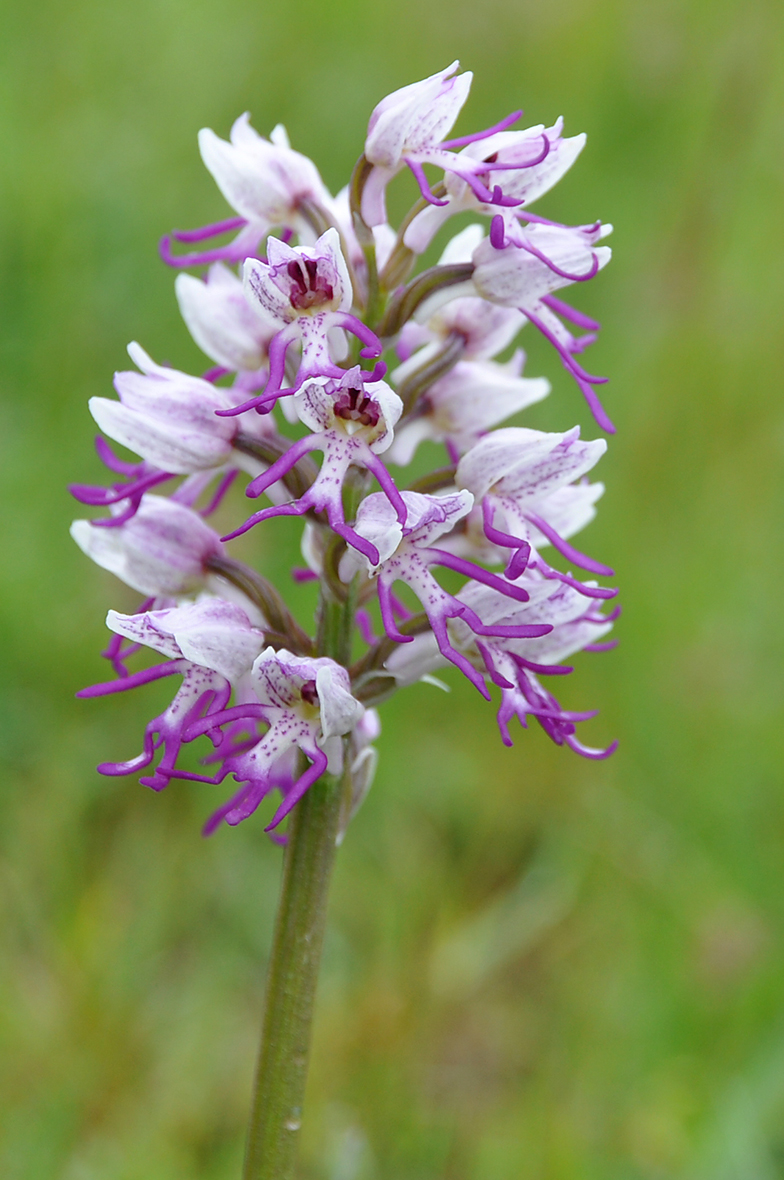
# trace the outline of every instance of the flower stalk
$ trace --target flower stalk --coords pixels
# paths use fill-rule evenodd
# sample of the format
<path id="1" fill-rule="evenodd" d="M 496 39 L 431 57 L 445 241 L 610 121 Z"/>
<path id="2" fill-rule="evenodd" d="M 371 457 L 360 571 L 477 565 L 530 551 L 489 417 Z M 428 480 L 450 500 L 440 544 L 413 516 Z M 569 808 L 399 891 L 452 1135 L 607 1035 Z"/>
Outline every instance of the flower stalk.
<path id="1" fill-rule="evenodd" d="M 349 761 L 342 776 L 324 775 L 306 794 L 292 813 L 284 861 L 280 900 L 268 973 L 262 1035 L 249 1124 L 243 1180 L 287 1180 L 294 1175 L 306 1082 L 315 998 L 326 920 L 328 894 L 343 798 L 351 790 Z"/>
<path id="2" fill-rule="evenodd" d="M 315 998 L 326 922 L 328 894 L 344 800 L 351 794 L 351 760 L 346 756 L 342 775 L 324 775 L 305 795 L 291 815 L 284 859 L 281 892 L 269 966 L 261 1042 L 249 1124 L 243 1180 L 285 1180 L 294 1175 L 307 1074 Z M 346 664 L 353 625 L 355 594 L 341 604 L 323 583 L 319 603 L 319 654 Z"/>

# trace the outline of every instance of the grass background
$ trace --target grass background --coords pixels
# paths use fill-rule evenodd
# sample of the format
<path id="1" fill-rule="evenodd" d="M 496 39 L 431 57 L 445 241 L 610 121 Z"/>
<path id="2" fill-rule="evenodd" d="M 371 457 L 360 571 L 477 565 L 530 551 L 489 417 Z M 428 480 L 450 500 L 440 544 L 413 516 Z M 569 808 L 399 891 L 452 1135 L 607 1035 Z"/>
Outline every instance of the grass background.
<path id="1" fill-rule="evenodd" d="M 566 220 L 613 220 L 614 264 L 577 301 L 606 324 L 590 365 L 613 376 L 605 402 L 619 429 L 599 472 L 609 489 L 584 544 L 617 568 L 625 609 L 614 654 L 582 658 L 564 698 L 575 707 L 602 705 L 586 739 L 622 741 L 610 763 L 585 764 L 532 729 L 507 752 L 497 739 L 492 710 L 454 677 L 451 698 L 417 686 L 385 706 L 379 777 L 341 852 L 334 888 L 302 1149 L 305 1180 L 767 1180 L 784 1177 L 784 826 L 781 616 L 784 426 L 782 402 L 784 11 L 776 0 L 399 0 L 273 3 L 217 0 L 13 0 L 5 6 L 0 50 L 2 627 L 0 701 L 3 758 L 0 887 L 0 1172 L 6 1180 L 226 1180 L 238 1174 L 281 855 L 254 821 L 202 843 L 197 832 L 214 799 L 184 783 L 157 797 L 129 781 L 99 778 L 97 760 L 130 756 L 161 695 L 153 687 L 123 700 L 74 702 L 75 689 L 98 678 L 106 608 L 131 609 L 137 597 L 86 562 L 69 540 L 67 482 L 98 476 L 86 397 L 108 392 L 128 340 L 138 337 L 155 358 L 199 371 L 154 244 L 162 232 L 224 217 L 225 206 L 197 156 L 195 132 L 206 124 L 222 135 L 245 108 L 263 133 L 280 119 L 335 189 L 349 176 L 372 105 L 387 92 L 459 58 L 477 77 L 459 132 L 490 124 L 520 104 L 529 123 L 565 115 L 567 133 L 589 132 L 588 150 L 540 211 Z M 551 376 L 555 392 L 529 424 L 563 428 L 587 417 L 553 355 L 531 340 L 530 373 Z M 284 586 L 296 539 L 281 521 L 246 550 Z"/>

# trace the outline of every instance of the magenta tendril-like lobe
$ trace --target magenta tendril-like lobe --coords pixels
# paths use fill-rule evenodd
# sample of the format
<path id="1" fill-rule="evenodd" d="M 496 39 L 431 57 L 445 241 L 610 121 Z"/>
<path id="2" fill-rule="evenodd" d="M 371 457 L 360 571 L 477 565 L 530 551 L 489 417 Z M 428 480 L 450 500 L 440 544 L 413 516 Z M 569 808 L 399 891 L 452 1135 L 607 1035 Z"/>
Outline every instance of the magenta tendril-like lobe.
<path id="1" fill-rule="evenodd" d="M 108 443 L 101 435 L 96 435 L 95 440 L 95 448 L 99 457 L 108 468 L 118 474 L 129 476 L 137 476 L 143 465 L 138 463 L 132 463 L 122 460 L 116 456 Z"/>
<path id="2" fill-rule="evenodd" d="M 515 111 L 493 126 L 482 131 L 465 136 L 443 141 L 440 145 L 442 149 L 452 149 L 465 146 L 471 143 L 486 139 L 499 132 L 506 130 L 521 118 L 524 112 L 520 109 Z"/>
<path id="3" fill-rule="evenodd" d="M 535 527 L 539 529 L 562 555 L 583 569 L 601 576 L 614 577 L 614 570 L 609 567 L 598 562 L 583 554 L 558 535 L 556 531 L 541 517 L 534 513 L 528 513 L 527 518 Z"/>
<path id="4" fill-rule="evenodd" d="M 531 546 L 527 540 L 515 537 L 496 528 L 494 524 L 494 506 L 490 497 L 485 496 L 482 501 L 483 527 L 486 538 L 498 546 L 515 550 L 510 559 L 504 572 L 507 578 L 514 580 L 520 577 L 525 570 L 531 555 Z"/>
<path id="5" fill-rule="evenodd" d="M 170 235 L 178 241 L 188 243 L 197 242 L 231 231 L 244 227 L 247 223 L 246 219 L 239 217 L 224 219 L 220 222 L 187 231 L 173 230 Z"/>
<path id="6" fill-rule="evenodd" d="M 527 241 L 523 241 L 518 246 L 542 262 L 555 274 L 571 282 L 586 282 L 595 277 L 599 269 L 599 260 L 596 254 L 592 253 L 592 264 L 587 272 L 580 274 L 568 272 L 559 267 L 540 250 Z"/>
<path id="7" fill-rule="evenodd" d="M 81 690 L 76 693 L 77 698 L 89 698 L 111 694 L 140 686 L 171 675 L 181 673 L 185 668 L 185 661 L 175 661 L 165 664 L 160 664 L 117 680 L 93 685 Z"/>
<path id="8" fill-rule="evenodd" d="M 576 326 L 597 333 L 601 327 L 600 323 L 575 309 L 565 302 L 551 294 L 543 297 L 542 302 L 553 311 Z"/>
<path id="9" fill-rule="evenodd" d="M 592 388 L 593 384 L 605 384 L 608 379 L 604 377 L 597 377 L 586 373 L 576 361 L 568 349 L 550 330 L 537 315 L 526 308 L 527 318 L 557 350 L 566 369 L 573 377 L 584 396 L 594 417 L 601 428 L 608 433 L 615 433 L 615 428 L 602 406 L 598 396 Z"/>
<path id="10" fill-rule="evenodd" d="M 239 473 L 237 468 L 228 471 L 222 478 L 214 494 L 206 506 L 200 510 L 200 516 L 205 517 L 210 515 L 218 509 L 224 498 L 235 481 Z"/>
<path id="11" fill-rule="evenodd" d="M 494 216 L 491 221 L 489 238 L 491 243 L 494 248 L 500 250 L 505 248 L 505 227 L 503 218 L 500 214 Z"/>
<path id="12" fill-rule="evenodd" d="M 414 177 L 419 187 L 422 197 L 429 203 L 434 206 L 443 207 L 449 204 L 447 200 L 436 198 L 431 189 L 423 168 L 420 162 L 407 157 L 404 162 L 408 166 Z"/>
<path id="13" fill-rule="evenodd" d="M 428 558 L 431 563 L 444 566 L 486 585 L 519 602 L 528 602 L 530 597 L 525 588 L 511 583 L 473 563 L 445 551 L 431 548 L 428 552 Z"/>

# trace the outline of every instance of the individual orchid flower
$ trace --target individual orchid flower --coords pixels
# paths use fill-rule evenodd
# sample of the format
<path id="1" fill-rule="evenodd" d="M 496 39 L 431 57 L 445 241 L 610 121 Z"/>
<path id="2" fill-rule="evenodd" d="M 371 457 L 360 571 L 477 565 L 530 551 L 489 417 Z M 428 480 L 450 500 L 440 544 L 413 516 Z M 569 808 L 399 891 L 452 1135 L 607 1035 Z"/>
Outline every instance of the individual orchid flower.
<path id="1" fill-rule="evenodd" d="M 299 341 L 303 349 L 297 381 L 290 393 L 295 391 L 309 377 L 320 376 L 341 377 L 344 371 L 334 363 L 329 350 L 330 333 L 336 329 L 346 329 L 356 335 L 365 345 L 361 356 L 380 356 L 381 344 L 373 332 L 350 312 L 352 301 L 352 287 L 337 229 L 331 228 L 319 237 L 313 248 L 291 247 L 279 239 L 269 237 L 267 262 L 248 258 L 243 269 L 246 297 L 278 328 L 269 345 L 269 379 L 264 394 L 245 403 L 233 413 L 252 408 L 270 408 L 279 397 L 285 371 L 286 352 L 292 343 Z"/>
<path id="2" fill-rule="evenodd" d="M 422 254 L 445 221 L 457 213 L 470 212 L 501 216 L 510 234 L 515 231 L 521 205 L 528 206 L 555 185 L 572 165 L 585 144 L 586 136 L 582 134 L 569 138 L 562 138 L 563 120 L 559 118 L 553 127 L 540 125 L 523 130 L 498 132 L 476 142 L 470 142 L 458 155 L 458 160 L 473 168 L 483 165 L 482 171 L 470 174 L 471 182 L 460 175 L 458 170 L 448 171 L 445 176 L 446 202 L 439 204 L 431 204 L 413 219 L 404 236 L 404 244 L 417 254 Z M 477 179 L 491 195 L 499 188 L 512 203 L 504 205 L 483 200 L 481 188 L 477 191 Z"/>
<path id="3" fill-rule="evenodd" d="M 596 504 L 605 491 L 604 484 L 600 482 L 591 483 L 583 476 L 578 482 L 559 488 L 547 496 L 537 507 L 538 513 L 561 540 L 567 541 L 593 520 L 596 515 Z M 465 520 L 465 530 L 452 535 L 445 544 L 452 552 L 489 565 L 509 565 L 510 559 L 509 549 L 520 542 L 520 538 L 507 537 L 503 545 L 491 541 L 485 531 L 485 513 L 480 499 Z M 562 576 L 544 562 L 540 552 L 553 543 L 528 521 L 526 531 L 531 550 L 527 558 L 527 566 L 542 569 L 549 569 L 552 576 Z M 616 592 L 603 589 L 589 594 L 595 597 L 612 597 Z M 521 567 L 525 551 L 513 568 Z"/>
<path id="4" fill-rule="evenodd" d="M 89 408 L 99 427 L 111 438 L 139 454 L 152 467 L 174 474 L 187 474 L 219 468 L 230 462 L 237 466 L 247 466 L 247 457 L 233 448 L 233 443 L 249 419 L 249 429 L 256 430 L 257 415 L 248 415 L 242 423 L 235 417 L 226 418 L 216 413 L 236 404 L 232 391 L 168 367 L 155 364 L 142 348 L 134 342 L 127 350 L 142 372 L 124 371 L 116 373 L 114 383 L 120 401 L 97 397 L 90 398 Z M 251 466 L 251 474 L 257 474 L 257 466 Z"/>
<path id="5" fill-rule="evenodd" d="M 549 542 L 564 556 L 581 568 L 597 574 L 612 576 L 613 571 L 576 550 L 556 528 L 551 514 L 570 535 L 578 529 L 586 511 L 585 493 L 563 497 L 566 488 L 593 468 L 607 448 L 605 440 L 582 441 L 579 426 L 565 433 L 547 433 L 525 428 L 509 427 L 494 431 L 478 441 L 459 461 L 455 477 L 457 486 L 470 490 L 481 507 L 484 533 L 491 544 L 514 550 L 507 567 L 507 576 L 517 577 L 529 562 L 532 548 L 536 549 Z"/>
<path id="6" fill-rule="evenodd" d="M 457 595 L 490 629 L 525 624 L 532 626 L 545 621 L 552 627 L 546 634 L 524 638 L 499 635 L 479 636 L 463 618 L 456 616 L 449 622 L 450 640 L 468 662 L 502 691 L 497 720 L 504 745 L 513 745 L 508 723 L 516 715 L 524 728 L 527 716 L 533 715 L 556 744 L 569 746 L 576 753 L 592 759 L 608 757 L 618 745 L 614 742 L 604 750 L 586 746 L 575 737 L 575 725 L 596 715 L 596 711 L 574 712 L 563 709 L 555 697 L 540 684 L 540 675 L 567 675 L 574 670 L 560 662 L 580 651 L 603 651 L 615 646 L 615 641 L 601 642 L 620 612 L 619 607 L 605 616 L 573 586 L 551 581 L 529 567 L 514 585 L 525 588 L 529 596 L 528 602 L 510 601 L 508 596 L 485 584 L 471 580 Z M 433 682 L 432 674 L 447 665 L 433 632 L 417 635 L 409 646 L 399 648 L 386 660 L 386 669 L 401 687 L 423 679 Z"/>
<path id="7" fill-rule="evenodd" d="M 261 386 L 266 378 L 268 346 L 278 327 L 246 299 L 241 281 L 224 263 L 213 263 L 204 280 L 185 274 L 178 275 L 175 282 L 175 290 L 181 314 L 194 340 L 203 351 L 225 371 L 254 375 Z"/>
<path id="8" fill-rule="evenodd" d="M 266 830 L 275 828 L 324 772 L 341 773 L 343 755 L 341 737 L 352 732 L 360 722 L 365 711 L 364 706 L 351 695 L 348 675 L 345 669 L 331 659 L 298 657 L 284 649 L 268 647 L 255 660 L 249 679 L 253 697 L 220 714 L 199 720 L 188 729 L 188 740 L 209 732 L 222 720 L 232 723 L 242 717 L 259 718 L 269 725 L 267 732 L 249 748 L 226 758 L 219 772 L 213 777 L 180 771 L 170 771 L 172 776 L 219 784 L 230 772 L 242 786 L 207 822 L 204 831 L 208 835 L 224 821 L 233 826 L 253 813 L 267 794 L 281 783 L 275 776 L 275 766 L 295 748 L 303 752 L 312 764 L 291 785 Z"/>
<path id="9" fill-rule="evenodd" d="M 71 527 L 71 535 L 83 552 L 100 566 L 146 596 L 173 597 L 191 594 L 204 588 L 210 576 L 208 566 L 210 559 L 223 557 L 225 550 L 218 534 L 205 523 L 198 513 L 174 500 L 145 493 L 135 515 L 115 529 L 100 528 L 100 523 L 77 519 Z"/>
<path id="10" fill-rule="evenodd" d="M 128 690 L 174 674 L 183 675 L 183 681 L 171 704 L 146 726 L 143 753 L 125 762 L 100 764 L 99 771 L 110 776 L 134 773 L 150 765 L 162 746 L 163 755 L 153 773 L 139 781 L 159 791 L 167 785 L 183 743 L 193 740 L 188 730 L 198 722 L 207 722 L 202 732 L 212 733 L 217 744 L 221 736 L 219 727 L 232 693 L 248 679 L 254 661 L 264 647 L 264 634 L 252 625 L 246 614 L 239 606 L 219 598 L 204 597 L 194 604 L 130 615 L 109 611 L 106 624 L 115 634 L 163 654 L 168 661 L 136 673 L 82 690 L 78 695 L 82 697 L 102 696 Z"/>
<path id="11" fill-rule="evenodd" d="M 407 517 L 403 524 L 396 518 L 388 500 L 379 494 L 370 495 L 360 504 L 354 530 L 372 543 L 380 558 L 374 562 L 363 553 L 348 550 L 341 560 L 339 570 L 341 578 L 347 583 L 361 568 L 376 580 L 381 617 L 387 637 L 406 644 L 413 639 L 401 633 L 395 621 L 392 587 L 397 580 L 403 581 L 413 590 L 422 605 L 442 655 L 457 666 L 484 696 L 490 699 L 482 676 L 450 642 L 447 627 L 449 618 L 461 617 L 476 634 L 501 634 L 519 637 L 545 634 L 549 625 L 501 627 L 488 629 L 468 605 L 443 589 L 430 571 L 430 566 L 439 565 L 476 579 L 523 602 L 528 600 L 527 592 L 489 572 L 433 545 L 438 538 L 449 532 L 470 512 L 473 502 L 472 493 L 464 491 L 438 497 L 407 491 L 402 493 Z"/>
<path id="12" fill-rule="evenodd" d="M 549 737 L 558 745 L 566 744 L 576 753 L 591 759 L 605 759 L 618 747 L 615 741 L 603 750 L 586 746 L 575 737 L 575 723 L 593 718 L 597 711 L 573 712 L 564 709 L 553 695 L 543 687 L 538 677 L 542 675 L 567 675 L 573 668 L 561 662 L 579 651 L 602 651 L 614 646 L 614 641 L 601 642 L 620 612 L 618 607 L 609 615 L 602 615 L 594 603 L 587 608 L 585 597 L 573 586 L 549 582 L 535 571 L 529 569 L 516 584 L 523 583 L 531 596 L 528 605 L 512 604 L 492 588 L 472 581 L 459 594 L 487 624 L 508 626 L 523 620 L 530 623 L 545 618 L 553 628 L 545 635 L 524 640 L 505 636 L 495 636 L 478 641 L 458 619 L 454 625 L 455 641 L 464 650 L 473 645 L 481 656 L 491 680 L 501 689 L 502 699 L 497 722 L 505 745 L 512 745 L 508 724 L 515 715 L 525 728 L 527 715 L 535 716 Z"/>
<path id="13" fill-rule="evenodd" d="M 262 509 L 226 538 L 231 539 L 264 520 L 280 515 L 301 515 L 307 512 L 325 512 L 331 528 L 375 563 L 379 553 L 369 541 L 346 523 L 342 499 L 343 482 L 351 465 L 369 470 L 380 484 L 393 512 L 399 520 L 405 520 L 405 504 L 379 455 L 392 444 L 394 427 L 403 411 L 399 396 L 383 381 L 364 382 L 358 366 L 350 370 L 339 370 L 341 379 L 321 378 L 309 380 L 293 398 L 298 418 L 314 433 L 297 442 L 263 474 L 253 480 L 246 491 L 249 496 L 258 496 L 286 474 L 305 454 L 318 450 L 323 451 L 323 460 L 317 478 L 299 500 Z"/>
<path id="14" fill-rule="evenodd" d="M 473 285 L 479 295 L 490 302 L 519 309 L 556 349 L 564 366 L 583 394 L 598 424 L 610 434 L 615 430 L 592 386 L 605 383 L 607 378 L 593 376 L 585 371 L 574 357 L 595 340 L 599 324 L 556 298 L 552 292 L 573 283 L 589 281 L 610 261 L 611 249 L 596 244 L 613 228 L 597 223 L 593 226 L 571 227 L 539 223 L 528 226 L 507 243 L 503 219 L 498 214 L 493 220 L 490 236 L 474 250 Z M 577 338 L 558 316 L 588 331 Z"/>
<path id="15" fill-rule="evenodd" d="M 498 185 L 491 192 L 481 178 L 488 170 L 485 161 L 449 149 L 488 139 L 517 121 L 521 112 L 515 112 L 493 127 L 474 134 L 449 141 L 445 140 L 467 98 L 473 75 L 469 72 L 455 76 L 460 63 L 456 60 L 447 68 L 419 82 L 406 86 L 384 98 L 371 113 L 365 145 L 365 160 L 372 166 L 364 179 L 361 206 L 362 216 L 367 225 L 373 226 L 386 220 L 385 191 L 389 182 L 402 167 L 407 166 L 414 176 L 425 200 L 436 206 L 447 204 L 431 192 L 423 168 L 426 162 L 462 178 L 482 200 L 494 205 L 520 204 L 515 198 L 506 198 Z M 545 142 L 540 153 L 541 159 L 549 148 Z M 503 170 L 509 165 L 496 165 Z"/>
<path id="16" fill-rule="evenodd" d="M 313 240 L 313 212 L 317 216 L 332 201 L 314 163 L 307 157 L 291 149 L 285 129 L 278 124 L 267 141 L 250 126 L 249 114 L 245 113 L 233 123 L 228 143 L 206 128 L 199 133 L 199 146 L 203 160 L 225 198 L 239 216 L 192 231 L 175 231 L 161 240 L 161 255 L 172 266 L 192 266 L 221 260 L 237 263 L 255 254 L 261 239 L 273 228 L 279 227 Z M 178 256 L 171 254 L 171 238 L 184 243 L 196 243 L 233 230 L 241 231 L 229 245 Z"/>
<path id="17" fill-rule="evenodd" d="M 267 468 L 257 455 L 259 442 L 281 442 L 271 419 L 252 414 L 226 418 L 217 413 L 237 404 L 237 392 L 164 366 L 156 365 L 138 344 L 132 343 L 127 350 L 142 372 L 124 371 L 116 373 L 114 383 L 121 401 L 93 397 L 88 404 L 95 421 L 109 437 L 142 455 L 142 463 L 135 464 L 119 459 L 101 437 L 95 441 L 100 456 L 111 471 L 130 477 L 106 487 L 99 485 L 71 485 L 71 493 L 81 502 L 97 507 L 109 507 L 115 514 L 96 523 L 98 527 L 117 528 L 135 514 L 146 491 L 183 473 L 195 478 L 180 486 L 174 496 L 183 503 L 192 504 L 217 474 L 223 477 L 205 515 L 216 509 L 240 469 L 255 477 Z M 276 500 L 286 493 L 280 486 L 271 493 Z"/>
<path id="18" fill-rule="evenodd" d="M 491 361 L 459 362 L 442 377 L 429 385 L 427 392 L 418 398 L 411 413 L 402 421 L 389 455 L 390 461 L 404 466 L 411 461 L 420 442 L 428 439 L 446 444 L 451 462 L 457 462 L 460 456 L 475 444 L 485 432 L 519 411 L 543 399 L 550 391 L 550 383 L 544 378 L 522 378 L 525 354 L 519 349 L 508 363 L 503 365 Z M 392 377 L 398 379 L 399 370 Z"/>

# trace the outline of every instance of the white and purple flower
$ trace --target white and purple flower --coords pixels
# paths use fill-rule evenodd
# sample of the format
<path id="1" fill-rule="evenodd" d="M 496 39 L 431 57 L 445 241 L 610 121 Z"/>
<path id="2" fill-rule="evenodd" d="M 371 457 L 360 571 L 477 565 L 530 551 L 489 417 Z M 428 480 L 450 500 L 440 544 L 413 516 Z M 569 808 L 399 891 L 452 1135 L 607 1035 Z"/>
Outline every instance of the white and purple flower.
<path id="1" fill-rule="evenodd" d="M 297 381 L 287 393 L 292 394 L 309 377 L 327 376 L 340 378 L 344 372 L 336 366 L 330 351 L 330 343 L 336 329 L 352 332 L 364 345 L 361 356 L 378 357 L 381 352 L 381 343 L 373 332 L 351 313 L 353 291 L 337 229 L 331 228 L 319 237 L 313 248 L 291 247 L 276 238 L 269 238 L 267 262 L 247 258 L 244 268 L 244 282 L 247 299 L 278 328 L 269 345 L 269 378 L 264 394 L 243 404 L 239 409 L 270 408 L 281 395 L 287 351 L 295 341 L 301 343 L 302 353 Z"/>
<path id="2" fill-rule="evenodd" d="M 569 487 L 593 468 L 607 448 L 604 440 L 582 441 L 579 426 L 563 434 L 547 433 L 524 428 L 509 427 L 488 434 L 464 455 L 457 466 L 456 485 L 471 491 L 481 508 L 485 536 L 492 545 L 515 550 L 507 565 L 507 574 L 515 578 L 529 562 L 531 550 L 548 543 L 581 568 L 596 574 L 612 576 L 613 570 L 575 550 L 567 541 L 586 521 L 586 511 L 593 502 L 580 485 Z"/>
<path id="3" fill-rule="evenodd" d="M 571 284 L 591 280 L 611 259 L 611 249 L 597 244 L 613 227 L 597 223 L 591 226 L 570 227 L 549 223 L 535 223 L 527 226 L 507 241 L 505 224 L 500 215 L 495 215 L 490 234 L 474 251 L 473 285 L 481 297 L 502 306 L 518 308 L 556 349 L 567 371 L 581 390 L 598 424 L 610 434 L 615 429 L 602 406 L 594 387 L 608 379 L 590 375 L 575 358 L 596 339 L 599 324 L 555 297 L 553 292 Z M 587 331 L 581 336 L 575 336 L 564 324 L 564 320 Z"/>
<path id="4" fill-rule="evenodd" d="M 254 255 L 262 238 L 272 229 L 278 227 L 307 236 L 311 228 L 310 207 L 320 210 L 329 204 L 331 198 L 313 161 L 291 149 L 285 129 L 279 124 L 267 140 L 251 128 L 247 111 L 232 125 L 229 142 L 222 140 L 208 128 L 199 132 L 199 146 L 203 160 L 229 204 L 234 208 L 238 216 L 191 231 L 175 231 L 162 239 L 160 249 L 164 261 L 173 266 L 193 266 L 222 260 L 236 263 Z M 234 230 L 239 230 L 237 237 L 228 245 L 176 256 L 171 253 L 171 239 L 184 243 L 197 243 Z"/>
<path id="5" fill-rule="evenodd" d="M 262 475 L 253 480 L 246 491 L 249 496 L 258 496 L 286 474 L 301 457 L 315 450 L 323 451 L 323 460 L 317 478 L 301 498 L 295 501 L 262 509 L 224 539 L 229 540 L 272 516 L 325 512 L 332 530 L 374 562 L 378 560 L 377 551 L 367 538 L 346 523 L 342 498 L 344 481 L 351 466 L 366 468 L 376 477 L 397 519 L 405 520 L 405 506 L 390 474 L 379 457 L 392 444 L 394 427 L 403 408 L 396 393 L 383 381 L 364 383 L 358 366 L 351 370 L 341 372 L 340 380 L 325 377 L 309 379 L 294 398 L 298 418 L 314 432 L 296 443 Z"/>
<path id="6" fill-rule="evenodd" d="M 463 491 L 439 497 L 412 492 L 402 492 L 407 515 L 403 524 L 396 518 L 388 501 L 379 494 L 368 496 L 360 506 L 354 530 L 372 543 L 379 558 L 374 563 L 364 554 L 347 552 L 341 563 L 340 574 L 344 581 L 349 581 L 355 572 L 362 568 L 376 580 L 381 618 L 387 637 L 402 643 L 412 642 L 412 637 L 401 633 L 395 621 L 396 602 L 392 590 L 394 583 L 400 581 L 408 585 L 421 603 L 442 655 L 456 665 L 484 696 L 489 697 L 483 679 L 449 640 L 447 621 L 460 616 L 476 634 L 525 636 L 546 634 L 550 628 L 548 624 L 536 624 L 532 629 L 526 625 L 488 629 L 469 605 L 443 589 L 430 571 L 431 566 L 442 566 L 474 578 L 519 601 L 528 601 L 527 591 L 504 580 L 480 567 L 435 546 L 434 542 L 452 530 L 471 510 L 474 500 L 470 492 Z"/>

